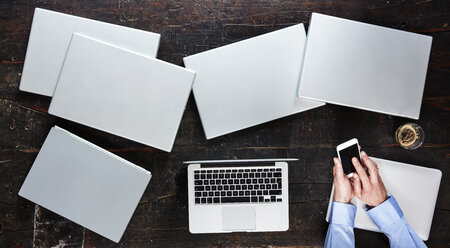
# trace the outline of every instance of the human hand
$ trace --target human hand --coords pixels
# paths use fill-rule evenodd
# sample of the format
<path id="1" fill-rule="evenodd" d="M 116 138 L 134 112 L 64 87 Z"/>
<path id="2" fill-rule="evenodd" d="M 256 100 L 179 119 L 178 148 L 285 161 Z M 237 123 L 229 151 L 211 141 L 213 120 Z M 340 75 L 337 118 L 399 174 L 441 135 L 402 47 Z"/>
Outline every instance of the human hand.
<path id="1" fill-rule="evenodd" d="M 352 162 L 356 170 L 356 175 L 354 172 L 353 183 L 353 187 L 355 196 L 370 206 L 374 207 L 379 205 L 387 199 L 387 192 L 385 187 L 379 175 L 378 168 L 377 164 L 368 157 L 366 153 L 363 150 L 361 153 L 361 158 L 363 163 L 368 169 L 369 175 L 356 158 L 352 158 Z"/>
<path id="2" fill-rule="evenodd" d="M 349 179 L 345 174 L 343 171 L 342 165 L 338 158 L 335 157 L 333 160 L 334 160 L 333 174 L 334 178 L 334 201 L 339 202 L 345 203 L 349 203 L 354 196 L 354 193 L 352 185 Z"/>

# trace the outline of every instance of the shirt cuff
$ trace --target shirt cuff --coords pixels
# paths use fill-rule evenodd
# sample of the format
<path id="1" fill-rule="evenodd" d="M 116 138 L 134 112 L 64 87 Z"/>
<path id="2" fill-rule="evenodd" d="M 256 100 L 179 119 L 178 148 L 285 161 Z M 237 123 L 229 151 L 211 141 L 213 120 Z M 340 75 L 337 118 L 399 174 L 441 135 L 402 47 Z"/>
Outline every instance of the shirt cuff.
<path id="1" fill-rule="evenodd" d="M 393 196 L 390 196 L 386 201 L 366 212 L 373 221 L 380 229 L 381 231 L 385 231 L 390 226 L 397 221 L 403 217 L 403 213 L 397 202 Z"/>
<path id="2" fill-rule="evenodd" d="M 330 220 L 330 224 L 337 224 L 354 227 L 354 222 L 357 208 L 354 205 L 345 203 L 337 202 L 332 201 L 332 205 L 331 216 Z"/>

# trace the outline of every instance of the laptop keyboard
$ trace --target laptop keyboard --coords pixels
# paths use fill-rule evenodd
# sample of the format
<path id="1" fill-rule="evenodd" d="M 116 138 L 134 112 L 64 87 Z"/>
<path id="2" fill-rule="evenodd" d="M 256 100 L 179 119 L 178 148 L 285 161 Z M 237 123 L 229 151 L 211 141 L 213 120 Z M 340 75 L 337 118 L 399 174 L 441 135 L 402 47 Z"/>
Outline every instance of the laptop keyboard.
<path id="1" fill-rule="evenodd" d="M 259 203 L 282 202 L 282 168 L 273 168 L 236 169 L 200 169 L 194 170 L 194 188 L 195 204 L 209 204 L 232 203 Z"/>

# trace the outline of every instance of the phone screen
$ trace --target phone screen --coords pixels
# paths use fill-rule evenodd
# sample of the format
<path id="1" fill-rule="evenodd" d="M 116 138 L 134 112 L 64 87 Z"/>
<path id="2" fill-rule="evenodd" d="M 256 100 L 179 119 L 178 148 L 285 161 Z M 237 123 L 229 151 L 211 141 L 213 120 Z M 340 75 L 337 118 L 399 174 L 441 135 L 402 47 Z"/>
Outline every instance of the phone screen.
<path id="1" fill-rule="evenodd" d="M 342 165 L 343 165 L 343 169 L 345 174 L 349 174 L 355 172 L 355 169 L 352 163 L 351 159 L 354 157 L 356 157 L 359 161 L 361 164 L 359 152 L 357 144 L 355 144 L 351 146 L 339 151 L 339 153 Z"/>

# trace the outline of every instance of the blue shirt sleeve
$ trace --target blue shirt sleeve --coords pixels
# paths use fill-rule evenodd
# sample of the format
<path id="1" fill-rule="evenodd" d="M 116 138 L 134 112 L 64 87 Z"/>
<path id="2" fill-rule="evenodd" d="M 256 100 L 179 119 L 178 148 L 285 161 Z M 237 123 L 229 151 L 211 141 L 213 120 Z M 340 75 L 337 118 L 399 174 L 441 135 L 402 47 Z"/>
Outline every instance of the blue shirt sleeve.
<path id="1" fill-rule="evenodd" d="M 328 248 L 335 247 L 355 247 L 354 231 L 353 231 L 355 215 L 356 215 L 356 207 L 351 204 L 342 203 L 338 202 L 332 202 L 332 205 L 330 217 L 329 223 L 330 222 L 325 241 L 324 247 Z"/>
<path id="2" fill-rule="evenodd" d="M 394 197 L 390 195 L 389 199 L 372 209 L 367 212 L 370 217 L 373 221 L 385 235 L 389 238 L 390 246 L 394 248 L 413 247 L 426 247 L 423 241 L 418 236 L 407 222 L 404 217 L 403 213 Z"/>

